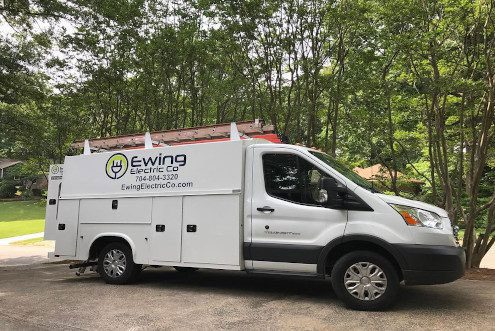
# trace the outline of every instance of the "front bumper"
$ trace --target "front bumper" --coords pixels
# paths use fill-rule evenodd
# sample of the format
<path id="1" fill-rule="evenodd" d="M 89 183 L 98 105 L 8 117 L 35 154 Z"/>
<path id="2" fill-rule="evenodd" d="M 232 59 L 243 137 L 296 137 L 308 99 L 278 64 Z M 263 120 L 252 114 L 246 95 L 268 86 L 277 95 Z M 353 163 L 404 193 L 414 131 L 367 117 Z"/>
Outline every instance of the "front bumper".
<path id="1" fill-rule="evenodd" d="M 442 284 L 451 282 L 463 276 L 465 271 L 465 263 L 466 259 L 463 247 L 431 245 L 420 245 L 398 244 L 394 245 L 404 259 L 404 264 L 403 271 L 404 281 L 406 285 L 421 285 Z"/>

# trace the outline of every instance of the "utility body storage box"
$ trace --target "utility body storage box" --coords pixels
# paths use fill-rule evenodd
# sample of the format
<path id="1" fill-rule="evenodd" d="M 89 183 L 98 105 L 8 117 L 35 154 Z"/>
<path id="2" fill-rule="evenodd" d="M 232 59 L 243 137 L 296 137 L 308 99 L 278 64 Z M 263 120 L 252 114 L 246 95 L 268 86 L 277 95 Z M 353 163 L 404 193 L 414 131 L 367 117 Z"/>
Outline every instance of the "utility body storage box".
<path id="1" fill-rule="evenodd" d="M 81 260 L 87 259 L 91 245 L 98 237 L 116 235 L 118 229 L 119 237 L 123 235 L 133 248 L 135 262 L 141 264 L 151 264 L 163 262 L 172 262 L 176 265 L 208 265 L 229 269 L 241 269 L 242 221 L 242 197 L 244 177 L 244 150 L 249 141 L 230 141 L 103 153 L 87 155 L 67 156 L 63 166 L 63 183 L 60 188 L 56 212 L 51 209 L 46 221 L 51 227 L 48 233 L 58 232 L 55 250 L 55 255 L 75 258 Z"/>

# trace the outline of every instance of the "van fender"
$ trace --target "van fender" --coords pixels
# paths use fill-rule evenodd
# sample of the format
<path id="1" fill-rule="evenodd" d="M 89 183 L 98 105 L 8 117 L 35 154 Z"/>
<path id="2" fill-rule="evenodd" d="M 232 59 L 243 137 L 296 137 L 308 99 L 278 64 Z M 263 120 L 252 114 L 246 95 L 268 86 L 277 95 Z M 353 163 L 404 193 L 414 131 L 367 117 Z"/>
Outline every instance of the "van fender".
<path id="1" fill-rule="evenodd" d="M 325 269 L 328 256 L 336 249 L 347 243 L 356 242 L 360 242 L 369 243 L 378 246 L 384 250 L 392 256 L 396 261 L 401 269 L 406 269 L 406 262 L 404 258 L 400 252 L 393 245 L 382 239 L 378 237 L 370 235 L 360 234 L 354 234 L 352 235 L 345 235 L 341 237 L 335 239 L 331 241 L 325 246 L 323 248 L 319 256 L 317 266 L 317 273 L 323 275 L 325 274 Z"/>
<path id="2" fill-rule="evenodd" d="M 91 248 L 96 240 L 103 237 L 118 237 L 124 239 L 129 245 L 131 249 L 133 257 L 133 259 L 135 259 L 136 249 L 135 250 L 135 245 L 131 238 L 128 236 L 122 233 L 110 232 L 104 232 L 106 233 L 101 233 L 94 237 L 89 246 L 89 248 Z"/>

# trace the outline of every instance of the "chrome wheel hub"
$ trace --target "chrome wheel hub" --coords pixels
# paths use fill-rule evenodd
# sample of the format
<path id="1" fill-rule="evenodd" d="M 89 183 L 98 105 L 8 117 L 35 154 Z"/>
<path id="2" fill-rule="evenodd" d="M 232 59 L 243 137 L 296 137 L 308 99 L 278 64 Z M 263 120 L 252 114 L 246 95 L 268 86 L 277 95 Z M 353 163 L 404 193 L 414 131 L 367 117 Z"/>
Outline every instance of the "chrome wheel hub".
<path id="1" fill-rule="evenodd" d="M 347 290 L 351 295 L 360 300 L 364 300 L 369 301 L 377 299 L 384 294 L 387 286 L 387 279 L 385 274 L 381 268 L 369 262 L 359 262 L 350 266 L 346 271 L 344 275 L 344 283 Z"/>
<path id="2" fill-rule="evenodd" d="M 125 271 L 126 267 L 126 258 L 123 252 L 117 249 L 113 249 L 108 252 L 105 256 L 103 263 L 103 267 L 106 274 L 111 277 L 114 278 L 120 277 Z"/>

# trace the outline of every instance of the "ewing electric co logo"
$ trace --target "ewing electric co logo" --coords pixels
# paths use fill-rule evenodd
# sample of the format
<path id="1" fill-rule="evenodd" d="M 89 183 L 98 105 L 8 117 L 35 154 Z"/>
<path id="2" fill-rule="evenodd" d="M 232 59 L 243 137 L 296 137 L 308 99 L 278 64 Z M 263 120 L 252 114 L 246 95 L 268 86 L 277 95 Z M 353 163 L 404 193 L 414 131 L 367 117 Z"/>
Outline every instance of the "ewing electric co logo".
<path id="1" fill-rule="evenodd" d="M 146 175 L 150 174 L 171 173 L 179 171 L 180 167 L 186 166 L 187 160 L 187 156 L 184 154 L 170 155 L 164 155 L 160 153 L 154 156 L 148 157 L 133 156 L 129 162 L 126 156 L 121 153 L 116 153 L 109 158 L 106 164 L 106 173 L 109 178 L 114 179 L 118 179 L 125 175 L 129 167 L 131 175 Z"/>
<path id="2" fill-rule="evenodd" d="M 119 153 L 112 155 L 108 160 L 106 164 L 106 173 L 109 178 L 114 179 L 118 179 L 122 177 L 127 171 L 128 167 L 128 160 L 126 156 L 120 153 Z"/>

